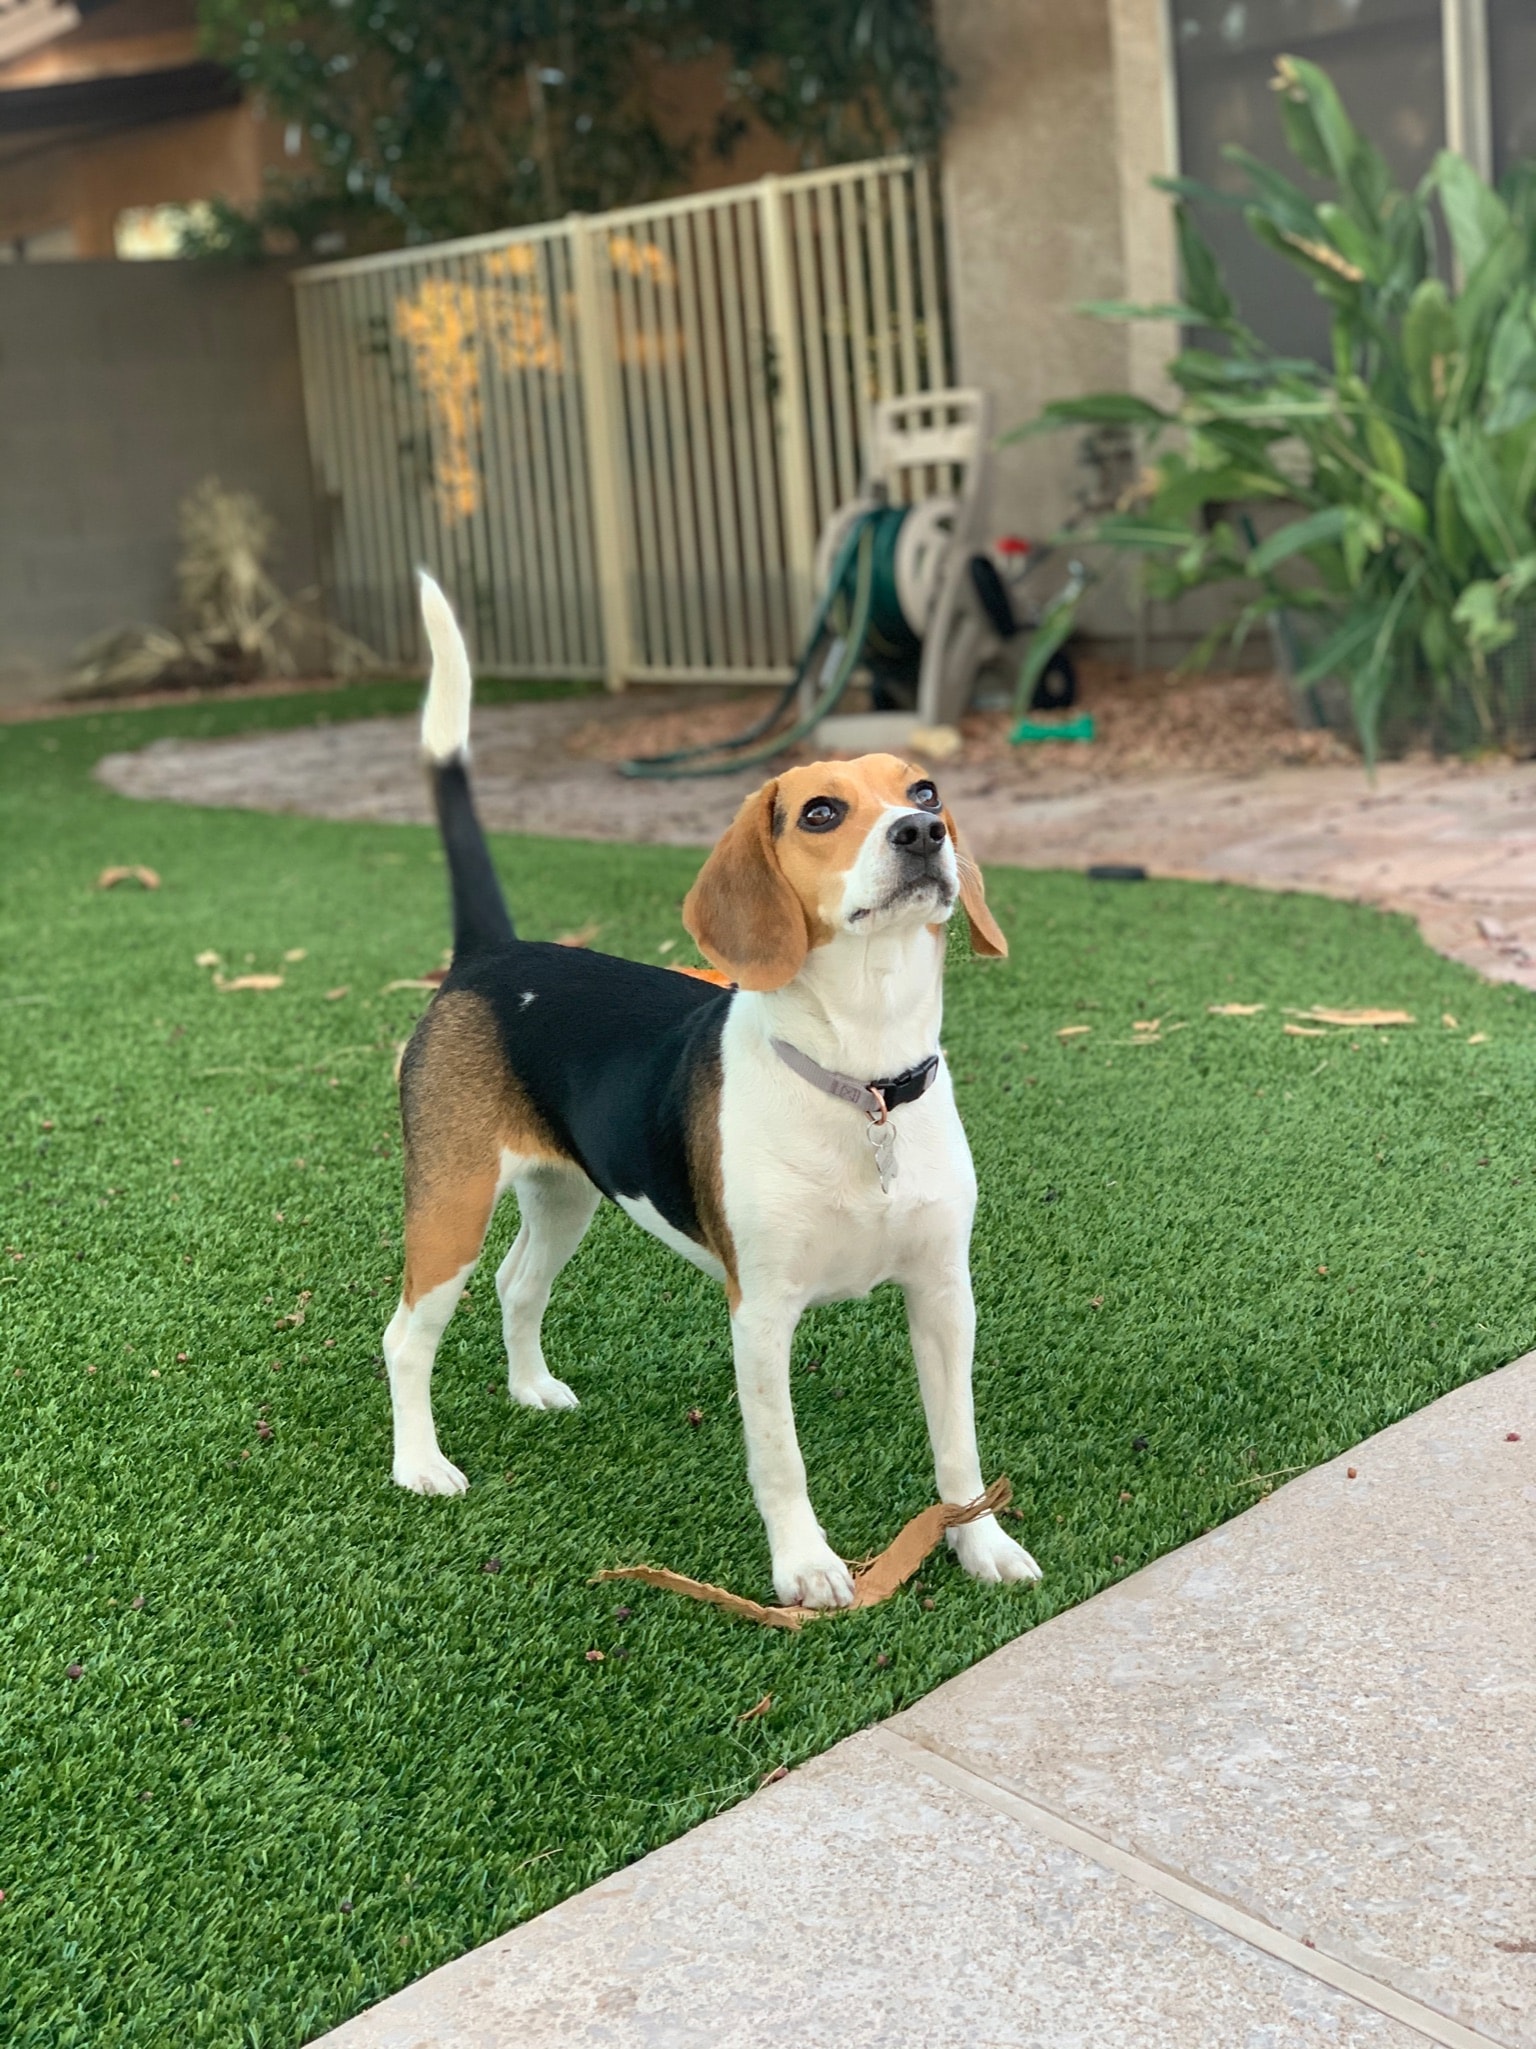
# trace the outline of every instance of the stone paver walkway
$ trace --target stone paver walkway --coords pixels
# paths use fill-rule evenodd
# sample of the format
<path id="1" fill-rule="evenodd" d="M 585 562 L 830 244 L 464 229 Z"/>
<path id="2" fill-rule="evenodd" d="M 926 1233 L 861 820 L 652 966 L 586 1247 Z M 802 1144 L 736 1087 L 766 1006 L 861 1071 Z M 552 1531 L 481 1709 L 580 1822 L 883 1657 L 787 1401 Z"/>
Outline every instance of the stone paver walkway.
<path id="1" fill-rule="evenodd" d="M 1431 944 L 1489 976 L 1536 986 L 1536 765 L 1389 764 L 1373 790 L 1354 766 L 1283 768 L 1244 778 L 1209 773 L 1111 782 L 1068 767 L 1043 776 L 1007 762 L 946 765 L 943 784 L 971 844 L 984 860 L 1075 868 L 1097 861 L 1137 861 L 1152 871 L 1357 898 L 1414 915 Z M 704 846 L 711 843 L 764 771 L 705 781 L 636 784 L 609 764 L 569 753 L 564 743 L 576 725 L 635 716 L 631 699 L 582 699 L 479 709 L 475 722 L 475 779 L 481 810 L 490 827 L 565 836 Z M 165 740 L 99 764 L 101 780 L 129 796 L 304 813 L 332 818 L 431 821 L 412 720 L 387 720 L 205 741 Z"/>
<path id="2" fill-rule="evenodd" d="M 325 2049 L 760 2049 L 984 2049 L 1407 2049 L 1426 2040 L 1459 2049 L 1536 2045 L 1536 1353 L 1296 1480 L 1235 1520 L 1025 1636 L 884 1725 L 851 1739 L 733 1810 L 324 2036 Z"/>

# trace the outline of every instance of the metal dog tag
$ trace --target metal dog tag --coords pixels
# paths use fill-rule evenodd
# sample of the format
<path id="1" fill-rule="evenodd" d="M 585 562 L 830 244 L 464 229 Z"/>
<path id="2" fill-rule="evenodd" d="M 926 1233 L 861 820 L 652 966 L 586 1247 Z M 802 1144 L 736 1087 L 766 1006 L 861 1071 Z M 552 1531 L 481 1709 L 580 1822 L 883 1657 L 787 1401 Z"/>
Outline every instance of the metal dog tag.
<path id="1" fill-rule="evenodd" d="M 867 1129 L 867 1136 L 873 1150 L 882 1193 L 888 1193 L 897 1172 L 895 1153 L 895 1131 L 889 1120 L 878 1122 L 871 1121 Z"/>

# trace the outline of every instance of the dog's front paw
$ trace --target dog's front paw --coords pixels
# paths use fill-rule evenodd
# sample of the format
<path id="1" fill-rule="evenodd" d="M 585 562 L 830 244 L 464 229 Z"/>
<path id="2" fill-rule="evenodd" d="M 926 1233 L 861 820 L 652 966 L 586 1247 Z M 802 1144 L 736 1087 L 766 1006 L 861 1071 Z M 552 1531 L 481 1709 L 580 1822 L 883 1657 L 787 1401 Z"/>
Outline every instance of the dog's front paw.
<path id="1" fill-rule="evenodd" d="M 538 1410 L 569 1410 L 579 1407 L 578 1396 L 567 1384 L 545 1371 L 537 1377 L 520 1381 L 509 1380 L 509 1397 L 514 1404 Z"/>
<path id="2" fill-rule="evenodd" d="M 783 1605 L 819 1609 L 836 1609 L 851 1606 L 854 1596 L 853 1576 L 845 1563 L 823 1540 L 776 1559 L 773 1573 L 776 1595 Z"/>
<path id="3" fill-rule="evenodd" d="M 417 1494 L 448 1496 L 459 1495 L 467 1491 L 469 1483 L 463 1472 L 433 1447 L 429 1452 L 412 1454 L 397 1453 L 393 1465 L 393 1479 L 396 1484 Z"/>
<path id="4" fill-rule="evenodd" d="M 1002 1530 L 994 1517 L 989 1515 L 951 1529 L 948 1533 L 948 1541 L 965 1572 L 982 1583 L 1031 1583 L 1041 1580 L 1042 1570 L 1032 1556 Z"/>

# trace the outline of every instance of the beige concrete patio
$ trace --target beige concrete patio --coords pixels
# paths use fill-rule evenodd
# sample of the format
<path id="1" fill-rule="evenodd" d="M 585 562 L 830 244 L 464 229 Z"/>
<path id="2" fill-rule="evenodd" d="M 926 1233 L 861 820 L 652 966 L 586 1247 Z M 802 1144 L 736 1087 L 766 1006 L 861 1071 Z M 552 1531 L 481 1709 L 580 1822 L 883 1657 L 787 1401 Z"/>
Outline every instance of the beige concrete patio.
<path id="1" fill-rule="evenodd" d="M 1153 872 L 1358 898 L 1415 916 L 1431 944 L 1488 976 L 1536 987 L 1536 764 L 1393 763 L 1383 766 L 1373 787 L 1355 763 L 1268 767 L 1252 773 L 1101 774 L 1090 756 L 1056 745 L 1045 758 L 992 753 L 943 764 L 943 787 L 973 848 L 984 860 L 1038 867 L 1078 867 L 1104 861 L 1140 863 Z M 602 731 L 635 719 L 633 699 L 582 699 L 481 708 L 475 715 L 475 786 L 484 819 L 495 830 L 703 846 L 716 838 L 742 798 L 769 770 L 699 781 L 639 783 L 619 776 Z M 126 795 L 353 819 L 431 821 L 418 761 L 414 720 L 380 720 L 205 741 L 167 740 L 101 762 L 100 779 Z M 690 727 L 712 708 L 696 693 L 675 700 Z"/>
<path id="2" fill-rule="evenodd" d="M 677 2045 L 859 2049 L 1287 2049 L 1536 2044 L 1536 1600 L 1536 1353 L 1453 1394 L 1279 1491 L 1233 1521 L 1030 1633 L 885 1724 L 855 1737 L 734 1809 L 323 2037 L 327 2049 L 677 2049 Z"/>

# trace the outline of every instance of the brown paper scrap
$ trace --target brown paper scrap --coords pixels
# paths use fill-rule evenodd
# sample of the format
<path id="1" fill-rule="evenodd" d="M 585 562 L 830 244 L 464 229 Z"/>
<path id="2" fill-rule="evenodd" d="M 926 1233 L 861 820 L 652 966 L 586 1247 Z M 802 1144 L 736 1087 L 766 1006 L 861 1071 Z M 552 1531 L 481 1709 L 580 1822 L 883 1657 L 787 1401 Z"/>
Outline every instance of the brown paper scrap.
<path id="1" fill-rule="evenodd" d="M 915 1574 L 949 1529 L 1004 1509 L 1012 1498 L 1011 1482 L 1002 1475 L 976 1500 L 966 1505 L 932 1504 L 910 1520 L 885 1550 L 855 1572 L 854 1611 L 882 1603 Z M 639 1565 L 606 1569 L 595 1576 L 593 1583 L 617 1580 L 633 1580 L 694 1598 L 765 1626 L 795 1630 L 827 1613 L 850 1612 L 762 1604 L 709 1583 L 695 1580 L 665 1568 Z"/>

